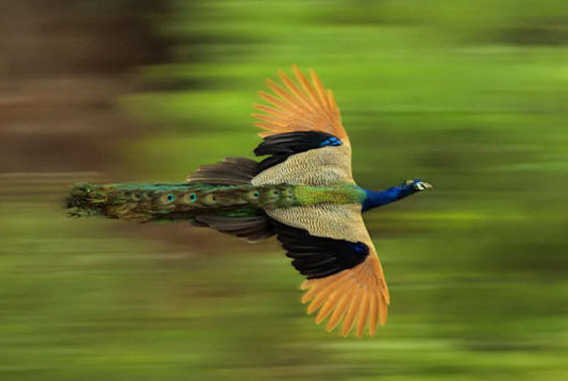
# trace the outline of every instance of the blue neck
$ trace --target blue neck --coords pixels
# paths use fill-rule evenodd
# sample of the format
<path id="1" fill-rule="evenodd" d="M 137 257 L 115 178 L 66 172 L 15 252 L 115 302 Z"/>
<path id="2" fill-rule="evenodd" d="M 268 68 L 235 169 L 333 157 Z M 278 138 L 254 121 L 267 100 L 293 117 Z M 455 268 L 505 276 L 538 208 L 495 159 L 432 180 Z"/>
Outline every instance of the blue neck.
<path id="1" fill-rule="evenodd" d="M 397 186 L 381 191 L 377 191 L 369 190 L 362 188 L 366 192 L 366 197 L 362 204 L 362 211 L 364 212 L 370 209 L 380 206 L 388 204 L 406 197 L 416 192 L 417 192 L 413 184 L 407 185 L 403 185 L 401 186 Z"/>

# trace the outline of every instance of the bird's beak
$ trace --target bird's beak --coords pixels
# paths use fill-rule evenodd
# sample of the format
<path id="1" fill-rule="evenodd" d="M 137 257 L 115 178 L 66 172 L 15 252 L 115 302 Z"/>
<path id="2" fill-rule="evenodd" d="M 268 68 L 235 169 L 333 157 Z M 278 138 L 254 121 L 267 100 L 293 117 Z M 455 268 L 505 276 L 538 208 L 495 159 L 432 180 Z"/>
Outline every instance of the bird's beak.
<path id="1" fill-rule="evenodd" d="M 432 184 L 422 181 L 420 181 L 416 183 L 415 182 L 414 186 L 417 191 L 422 191 L 426 190 L 431 189 L 433 188 Z"/>

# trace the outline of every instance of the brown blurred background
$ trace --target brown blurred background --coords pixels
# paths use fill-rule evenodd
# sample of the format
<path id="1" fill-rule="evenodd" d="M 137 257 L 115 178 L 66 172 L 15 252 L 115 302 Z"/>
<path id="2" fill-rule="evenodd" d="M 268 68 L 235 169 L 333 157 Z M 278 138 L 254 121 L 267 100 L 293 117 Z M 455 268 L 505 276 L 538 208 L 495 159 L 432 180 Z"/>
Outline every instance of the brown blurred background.
<path id="1" fill-rule="evenodd" d="M 0 96 L 2 100 L 0 107 L 0 172 L 37 171 L 59 171 L 104 170 L 108 155 L 113 153 L 105 147 L 108 140 L 121 138 L 132 133 L 131 124 L 116 107 L 116 98 L 142 88 L 128 74 L 134 67 L 165 61 L 167 56 L 167 42 L 152 33 L 149 17 L 158 17 L 162 3 L 154 1 L 19 1 L 5 0 L 0 5 Z"/>

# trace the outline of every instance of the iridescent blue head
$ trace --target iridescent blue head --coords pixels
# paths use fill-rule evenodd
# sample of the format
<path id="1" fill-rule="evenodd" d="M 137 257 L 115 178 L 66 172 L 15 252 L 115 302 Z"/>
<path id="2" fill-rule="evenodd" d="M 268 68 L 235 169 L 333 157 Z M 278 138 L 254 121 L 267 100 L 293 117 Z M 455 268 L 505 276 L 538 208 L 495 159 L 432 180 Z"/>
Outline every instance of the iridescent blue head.
<path id="1" fill-rule="evenodd" d="M 418 192 L 433 188 L 432 184 L 417 179 L 404 181 L 402 185 L 380 191 L 376 191 L 364 189 L 366 196 L 362 204 L 362 212 L 366 211 L 375 207 L 382 206 L 401 199 Z"/>

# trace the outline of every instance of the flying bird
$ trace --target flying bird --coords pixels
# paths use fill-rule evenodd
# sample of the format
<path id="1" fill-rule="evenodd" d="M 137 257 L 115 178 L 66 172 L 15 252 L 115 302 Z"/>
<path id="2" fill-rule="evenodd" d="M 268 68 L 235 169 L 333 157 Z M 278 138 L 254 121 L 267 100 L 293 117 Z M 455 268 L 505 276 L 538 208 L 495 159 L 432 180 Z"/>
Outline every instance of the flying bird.
<path id="1" fill-rule="evenodd" d="M 342 336 L 354 331 L 359 338 L 365 334 L 375 335 L 377 326 L 386 322 L 390 296 L 378 255 L 362 218 L 362 213 L 432 187 L 429 183 L 419 180 L 408 180 L 399 185 L 380 191 L 367 190 L 357 185 L 352 176 L 351 163 L 351 144 L 342 123 L 339 109 L 331 91 L 325 88 L 315 72 L 310 70 L 309 79 L 294 65 L 295 80 L 280 71 L 281 84 L 266 80 L 272 93 L 258 92 L 266 103 L 253 105 L 261 112 L 254 114 L 263 140 L 253 152 L 264 159 L 258 161 L 247 158 L 229 157 L 218 163 L 203 165 L 188 175 L 187 182 L 174 184 L 77 184 L 71 188 L 66 198 L 66 206 L 72 216 L 100 215 L 112 218 L 144 222 L 161 221 L 189 221 L 192 225 L 210 228 L 255 242 L 276 235 L 295 269 L 306 278 L 300 287 L 304 291 L 302 302 L 307 304 L 308 315 L 317 312 L 315 320 L 318 324 L 327 319 L 328 332 L 340 325 Z"/>

